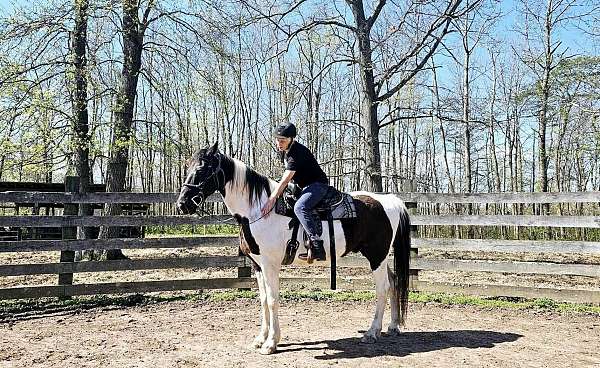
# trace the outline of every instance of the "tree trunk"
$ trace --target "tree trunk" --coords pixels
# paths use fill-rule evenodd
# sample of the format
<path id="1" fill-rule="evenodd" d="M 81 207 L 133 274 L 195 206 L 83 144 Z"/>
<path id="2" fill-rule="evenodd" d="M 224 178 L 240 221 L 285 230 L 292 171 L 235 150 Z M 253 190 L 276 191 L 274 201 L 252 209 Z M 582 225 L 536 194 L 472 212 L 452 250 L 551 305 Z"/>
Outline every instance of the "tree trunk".
<path id="1" fill-rule="evenodd" d="M 539 115 L 538 134 L 538 144 L 539 154 L 538 158 L 539 164 L 539 190 L 542 192 L 548 192 L 548 156 L 546 144 L 547 137 L 548 113 L 548 107 L 550 91 L 550 76 L 552 59 L 551 40 L 551 29 L 549 15 L 549 13 L 546 18 L 546 26 L 545 41 L 546 45 L 544 71 L 541 88 L 541 99 Z M 541 208 L 542 214 L 548 214 L 549 210 L 549 204 L 542 204 Z"/>
<path id="2" fill-rule="evenodd" d="M 367 189 L 371 191 L 378 192 L 382 191 L 381 161 L 379 141 L 378 105 L 374 78 L 372 56 L 372 50 L 370 40 L 370 28 L 366 20 L 362 0 L 356 0 L 354 1 L 347 1 L 353 12 L 356 28 L 356 36 L 358 43 L 360 62 L 359 66 L 362 83 L 363 118 L 361 122 L 365 130 L 366 150 L 366 175 L 369 180 Z"/>
<path id="3" fill-rule="evenodd" d="M 123 47 L 123 64 L 119 88 L 116 99 L 116 105 L 114 111 L 114 118 L 113 135 L 110 150 L 110 158 L 108 164 L 106 187 L 106 192 L 122 192 L 126 190 L 125 186 L 127 169 L 129 158 L 129 149 L 131 141 L 133 116 L 139 74 L 141 67 L 141 59 L 144 34 L 149 11 L 153 5 L 152 0 L 146 9 L 142 23 L 138 18 L 138 2 L 134 0 L 123 0 L 123 17 L 122 21 Z M 102 227 L 100 238 L 114 238 L 119 236 L 119 228 L 111 227 Z M 110 216 L 121 215 L 121 206 L 117 204 L 108 204 L 105 213 Z M 117 259 L 126 258 L 119 249 L 106 251 L 106 259 Z"/>
<path id="4" fill-rule="evenodd" d="M 497 70 L 495 56 L 491 53 L 490 53 L 493 70 L 492 83 L 491 99 L 490 104 L 489 118 L 490 150 L 492 162 L 493 178 L 493 190 L 498 193 L 501 192 L 501 182 L 499 166 L 497 154 L 496 149 L 496 142 L 495 137 L 496 133 L 495 128 L 495 107 L 496 103 L 497 81 Z"/>
<path id="5" fill-rule="evenodd" d="M 443 125 L 443 121 L 438 118 L 440 132 L 441 134 L 441 142 L 443 150 L 444 164 L 445 171 L 448 181 L 448 189 L 450 193 L 455 193 L 455 189 L 454 182 L 450 169 L 448 157 L 447 138 L 445 129 Z M 433 80 L 433 89 L 434 99 L 433 97 L 435 116 L 442 116 L 440 100 L 439 89 L 437 78 L 437 69 L 435 66 L 435 62 L 433 62 L 432 72 Z"/>
<path id="6" fill-rule="evenodd" d="M 79 192 L 82 194 L 88 193 L 91 180 L 90 175 L 89 154 L 90 146 L 89 123 L 87 99 L 87 57 L 86 52 L 87 38 L 88 0 L 82 0 L 80 1 L 75 1 L 75 22 L 72 39 L 74 90 L 72 97 L 73 115 L 74 149 L 74 159 L 73 161 L 76 175 L 79 177 Z M 77 239 L 87 239 L 92 238 L 91 227 L 78 227 Z M 81 216 L 92 215 L 93 211 L 90 204 L 80 203 L 78 214 Z M 92 251 L 77 252 L 76 260 L 84 258 L 91 257 Z"/>

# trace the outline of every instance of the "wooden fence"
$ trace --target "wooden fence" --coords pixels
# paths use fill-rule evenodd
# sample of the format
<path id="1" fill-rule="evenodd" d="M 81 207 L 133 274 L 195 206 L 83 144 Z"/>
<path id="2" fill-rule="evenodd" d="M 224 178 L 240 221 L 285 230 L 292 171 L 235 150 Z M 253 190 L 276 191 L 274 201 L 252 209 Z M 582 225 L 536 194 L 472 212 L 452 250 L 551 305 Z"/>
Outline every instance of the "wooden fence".
<path id="1" fill-rule="evenodd" d="M 68 191 L 64 193 L 16 192 L 0 192 L 0 203 L 64 203 L 64 213 L 59 216 L 0 216 L 0 227 L 63 227 L 63 240 L 0 241 L 0 253 L 61 251 L 60 262 L 31 264 L 0 264 L 0 277 L 27 275 L 58 274 L 58 285 L 52 285 L 0 288 L 0 299 L 63 297 L 82 295 L 229 288 L 254 288 L 256 283 L 250 275 L 249 262 L 244 256 L 200 256 L 104 261 L 74 262 L 74 252 L 89 249 L 135 249 L 221 247 L 237 247 L 237 236 L 204 236 L 169 238 L 75 240 L 76 226 L 97 226 L 200 225 L 219 224 L 230 217 L 225 215 L 208 217 L 186 216 L 77 216 L 77 205 L 81 203 L 174 203 L 177 193 L 101 193 L 79 194 L 71 184 L 67 183 Z M 419 291 L 534 298 L 546 298 L 576 302 L 600 303 L 600 289 L 588 290 L 498 285 L 468 285 L 457 283 L 419 281 L 418 271 L 455 271 L 545 275 L 570 275 L 600 278 L 600 264 L 571 264 L 544 262 L 496 261 L 449 259 L 432 259 L 420 257 L 419 250 L 474 251 L 512 253 L 546 253 L 600 255 L 600 243 L 584 241 L 510 240 L 436 238 L 418 238 L 415 229 L 419 226 L 452 225 L 543 227 L 600 228 L 600 216 L 472 215 L 426 215 L 417 213 L 417 203 L 441 204 L 480 203 L 488 204 L 543 203 L 600 203 L 600 192 L 567 193 L 440 194 L 407 192 L 397 195 L 406 202 L 412 214 L 413 234 L 413 256 L 411 260 L 412 288 Z M 78 284 L 72 282 L 74 273 L 192 268 L 199 269 L 214 267 L 238 268 L 237 277 Z M 326 288 L 328 284 L 327 273 L 324 269 L 324 276 L 312 278 L 282 278 L 283 285 L 306 284 Z M 371 280 L 339 277 L 337 283 L 340 289 L 373 289 Z M 339 261 L 338 267 L 368 267 L 366 260 L 356 256 L 348 256 Z M 209 201 L 221 201 L 219 197 L 213 196 Z"/>

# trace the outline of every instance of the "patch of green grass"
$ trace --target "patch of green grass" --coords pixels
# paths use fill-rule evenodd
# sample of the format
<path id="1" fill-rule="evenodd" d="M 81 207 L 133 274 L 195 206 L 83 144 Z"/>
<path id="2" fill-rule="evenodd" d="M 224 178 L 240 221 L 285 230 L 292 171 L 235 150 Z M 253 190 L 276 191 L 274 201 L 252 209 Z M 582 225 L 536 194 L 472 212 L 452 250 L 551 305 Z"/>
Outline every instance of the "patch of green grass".
<path id="1" fill-rule="evenodd" d="M 374 300 L 376 294 L 372 291 L 350 291 L 314 290 L 312 291 L 283 291 L 281 294 L 282 299 L 294 301 L 299 300 L 314 300 L 318 301 L 320 300 L 343 301 L 365 301 Z"/>
<path id="2" fill-rule="evenodd" d="M 600 315 L 600 305 L 570 303 L 562 302 L 558 302 L 548 298 L 532 299 L 500 297 L 488 297 L 461 295 L 439 293 L 410 293 L 409 301 L 415 302 L 428 303 L 433 302 L 448 305 L 466 305 L 477 306 L 485 308 L 493 308 L 527 310 L 531 309 L 564 313 L 584 313 Z"/>
<path id="3" fill-rule="evenodd" d="M 214 301 L 233 301 L 239 299 L 254 299 L 258 297 L 258 292 L 250 290 L 230 290 L 232 291 L 213 292 L 207 293 L 207 300 Z"/>
<path id="4" fill-rule="evenodd" d="M 11 314 L 20 314 L 32 312 L 44 312 L 63 311 L 113 307 L 120 307 L 124 308 L 139 305 L 153 304 L 161 302 L 187 299 L 188 295 L 180 296 L 154 296 L 135 294 L 126 296 L 103 296 L 105 295 L 86 297 L 82 297 L 67 299 L 48 298 L 33 300 L 18 300 L 0 301 L 0 319 L 6 315 Z"/>
<path id="5" fill-rule="evenodd" d="M 253 290 L 229 290 L 227 291 L 213 291 L 171 295 L 152 295 L 104 296 L 80 297 L 64 300 L 54 298 L 30 300 L 0 301 L 0 320 L 8 319 L 19 315 L 53 313 L 58 311 L 81 310 L 109 308 L 122 308 L 185 300 L 192 301 L 228 302 L 243 299 L 258 299 L 258 292 Z M 564 313 L 576 313 L 591 314 L 600 316 L 600 305 L 564 303 L 545 298 L 529 300 L 520 298 L 494 297 L 485 297 L 436 293 L 417 293 L 411 292 L 408 299 L 414 303 L 435 303 L 443 305 L 459 305 L 493 309 L 536 310 Z M 304 300 L 345 302 L 350 301 L 372 301 L 376 298 L 374 291 L 336 291 L 315 289 L 298 291 L 288 290 L 281 292 L 281 299 L 285 301 L 300 301 Z"/>
<path id="6" fill-rule="evenodd" d="M 184 225 L 162 226 L 150 226 L 146 227 L 146 235 L 237 235 L 239 232 L 239 228 L 237 225 L 223 224 L 201 225 L 182 224 Z"/>

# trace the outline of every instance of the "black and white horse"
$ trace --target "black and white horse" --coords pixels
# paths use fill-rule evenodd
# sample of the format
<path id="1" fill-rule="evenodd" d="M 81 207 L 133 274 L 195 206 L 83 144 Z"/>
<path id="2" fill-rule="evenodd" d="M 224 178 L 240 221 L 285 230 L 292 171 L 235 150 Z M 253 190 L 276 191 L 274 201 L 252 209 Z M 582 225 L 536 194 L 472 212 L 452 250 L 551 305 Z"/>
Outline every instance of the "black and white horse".
<path id="1" fill-rule="evenodd" d="M 261 329 L 251 345 L 264 354 L 274 353 L 280 338 L 278 314 L 279 302 L 279 275 L 287 241 L 291 236 L 288 224 L 290 219 L 272 212 L 268 217 L 261 217 L 261 206 L 276 187 L 276 182 L 258 173 L 242 162 L 219 152 L 217 144 L 209 148 L 197 151 L 189 162 L 188 173 L 176 204 L 182 213 L 189 214 L 196 212 L 198 205 L 216 191 L 220 192 L 229 211 L 239 220 L 244 220 L 246 225 L 241 241 L 250 243 L 246 250 L 247 254 L 256 264 L 255 271 L 259 289 L 262 313 Z M 381 336 L 383 313 L 389 296 L 391 307 L 391 322 L 388 327 L 388 334 L 398 334 L 400 325 L 404 324 L 408 301 L 410 239 L 409 232 L 410 222 L 406 207 L 396 196 L 359 192 L 352 192 L 358 214 L 356 218 L 338 220 L 334 222 L 336 257 L 342 257 L 351 252 L 359 252 L 366 257 L 370 264 L 376 286 L 376 311 L 371 325 L 362 338 L 363 342 L 373 343 Z M 328 260 L 330 259 L 328 226 L 323 226 L 323 237 Z M 388 267 L 387 258 L 391 246 L 394 253 L 394 264 Z M 306 262 L 295 260 L 295 264 L 306 264 Z"/>

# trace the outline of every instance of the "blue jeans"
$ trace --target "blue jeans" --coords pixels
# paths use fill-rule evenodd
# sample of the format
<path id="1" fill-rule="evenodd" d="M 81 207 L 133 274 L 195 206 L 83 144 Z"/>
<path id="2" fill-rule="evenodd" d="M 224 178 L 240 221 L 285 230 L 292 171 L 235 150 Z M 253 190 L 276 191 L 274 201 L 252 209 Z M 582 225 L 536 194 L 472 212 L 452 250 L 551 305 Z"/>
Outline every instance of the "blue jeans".
<path id="1" fill-rule="evenodd" d="M 309 236 L 311 240 L 320 239 L 322 230 L 319 217 L 314 209 L 323 198 L 327 192 L 328 188 L 328 185 L 320 182 L 316 182 L 309 185 L 302 190 L 301 194 L 294 207 L 294 211 L 300 222 Z"/>

